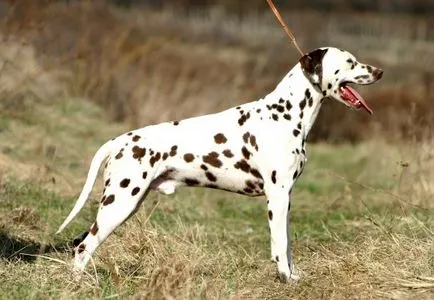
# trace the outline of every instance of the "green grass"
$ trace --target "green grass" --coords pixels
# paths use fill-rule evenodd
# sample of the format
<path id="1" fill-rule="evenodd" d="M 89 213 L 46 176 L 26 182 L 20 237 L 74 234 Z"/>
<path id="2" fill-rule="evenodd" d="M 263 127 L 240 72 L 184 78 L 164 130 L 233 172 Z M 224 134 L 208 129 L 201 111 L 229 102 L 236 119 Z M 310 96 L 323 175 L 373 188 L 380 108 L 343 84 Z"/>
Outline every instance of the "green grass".
<path id="1" fill-rule="evenodd" d="M 300 299 L 406 298 L 432 299 L 434 295 L 434 237 L 433 195 L 434 162 L 431 142 L 386 144 L 381 137 L 355 145 L 334 145 L 322 144 L 308 145 L 308 165 L 293 193 L 291 219 L 294 261 L 302 273 L 302 280 L 296 284 L 282 284 L 277 280 L 276 267 L 271 261 L 265 198 L 250 198 L 217 190 L 184 188 L 171 197 L 150 193 L 139 212 L 118 229 L 96 252 L 83 277 L 79 280 L 72 275 L 70 241 L 89 227 L 94 220 L 101 188 L 100 179 L 90 200 L 74 221 L 59 235 L 54 234 L 73 206 L 84 182 L 93 153 L 106 140 L 131 128 L 110 122 L 103 111 L 86 99 L 68 98 L 65 93 L 37 100 L 26 94 L 16 98 L 4 96 L 0 102 L 0 299 L 121 299 L 135 297 L 139 299 Z M 401 167 L 400 161 L 409 161 L 409 167 Z M 157 108 L 152 114 L 160 114 Z"/>
<path id="2" fill-rule="evenodd" d="M 226 192 L 203 189 L 181 189 L 173 197 L 151 193 L 139 213 L 116 231 L 94 255 L 96 276 L 90 263 L 88 270 L 92 274 L 78 281 L 72 277 L 70 266 L 71 257 L 70 240 L 88 228 L 94 219 L 98 203 L 98 186 L 93 197 L 70 226 L 60 235 L 53 235 L 71 209 L 81 188 L 89 164 L 79 158 L 84 155 L 91 157 L 91 148 L 80 154 L 76 149 L 59 168 L 58 161 L 38 153 L 27 156 L 24 151 L 13 156 L 16 161 L 32 164 L 43 163 L 51 170 L 61 170 L 69 178 L 80 173 L 81 179 L 71 182 L 72 190 L 66 185 L 41 184 L 40 178 L 5 176 L 0 191 L 0 230 L 1 244 L 0 276 L 2 283 L 1 296 L 6 299 L 87 298 L 122 298 L 132 296 L 147 298 L 232 298 L 281 299 L 289 296 L 293 298 L 348 298 L 357 293 L 362 297 L 410 296 L 414 288 L 428 299 L 433 295 L 434 255 L 433 240 L 434 218 L 429 206 L 420 208 L 412 196 L 416 191 L 400 185 L 397 179 L 395 166 L 400 157 L 390 156 L 382 161 L 367 160 L 372 150 L 380 145 L 378 141 L 357 146 L 311 145 L 308 167 L 294 190 L 291 218 L 294 259 L 304 275 L 299 284 L 283 285 L 277 281 L 275 266 L 269 260 L 269 236 L 264 198 L 250 198 Z M 67 132 L 77 145 L 84 144 L 93 133 L 64 125 L 60 131 Z M 396 189 L 404 189 L 401 201 L 411 201 L 404 204 L 396 199 Z M 399 154 L 394 147 L 388 146 L 385 152 Z M 24 131 L 27 127 L 21 123 L 13 127 Z M 416 174 L 421 175 L 421 170 L 412 170 Z M 49 133 L 56 137 L 56 129 Z M 379 172 L 377 165 L 384 165 Z M 95 117 L 90 115 L 88 121 Z"/>
<path id="3" fill-rule="evenodd" d="M 362 155 L 366 146 L 333 146 L 317 145 L 311 147 L 309 164 L 303 178 L 294 191 L 291 219 L 294 257 L 298 267 L 303 271 L 303 280 L 297 284 L 284 285 L 277 281 L 275 267 L 269 260 L 269 237 L 264 198 L 251 198 L 213 190 L 184 188 L 172 197 L 151 193 L 139 213 L 116 231 L 94 256 L 98 283 L 93 282 L 94 273 L 89 265 L 90 276 L 74 282 L 68 266 L 41 257 L 37 258 L 19 254 L 42 255 L 70 263 L 71 258 L 70 249 L 65 252 L 64 247 L 71 238 L 85 230 L 92 222 L 98 202 L 95 196 L 63 234 L 55 237 L 54 232 L 69 212 L 76 198 L 47 189 L 36 183 L 9 179 L 3 182 L 0 197 L 2 247 L 0 264 L 3 298 L 11 299 L 74 298 L 78 299 L 139 296 L 145 298 L 238 298 L 254 299 L 311 298 L 352 298 L 356 292 L 361 298 L 400 295 L 404 297 L 412 295 L 414 289 L 427 299 L 433 296 L 434 256 L 433 240 L 434 218 L 431 211 L 397 203 L 388 193 L 387 176 L 376 172 L 368 173 L 365 169 L 376 165 L 369 165 Z M 322 170 L 337 172 L 350 181 L 356 179 L 363 183 L 377 181 L 377 186 L 386 189 L 376 192 L 343 182 Z M 340 162 L 346 156 L 347 168 Z M 84 176 L 83 164 L 78 163 Z M 81 190 L 77 183 L 76 194 Z M 155 208 L 148 221 L 149 212 Z"/>

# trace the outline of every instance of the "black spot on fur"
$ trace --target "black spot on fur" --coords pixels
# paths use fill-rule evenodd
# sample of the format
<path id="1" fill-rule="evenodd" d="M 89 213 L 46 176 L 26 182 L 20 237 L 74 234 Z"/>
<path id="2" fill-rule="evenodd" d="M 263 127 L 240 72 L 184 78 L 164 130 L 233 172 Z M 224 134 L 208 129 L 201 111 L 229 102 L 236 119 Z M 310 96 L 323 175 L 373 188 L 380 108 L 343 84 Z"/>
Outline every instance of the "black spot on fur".
<path id="1" fill-rule="evenodd" d="M 244 124 L 250 117 L 250 112 L 245 113 L 247 114 L 242 114 L 242 115 L 238 121 L 238 122 L 240 126 L 244 125 Z"/>
<path id="2" fill-rule="evenodd" d="M 192 178 L 187 178 L 183 181 L 185 181 L 186 185 L 191 186 L 199 185 L 200 182 L 196 179 Z"/>
<path id="3" fill-rule="evenodd" d="M 243 155 L 247 161 L 249 159 L 251 154 L 250 151 L 249 152 L 245 146 L 243 146 L 241 150 Z"/>
<path id="4" fill-rule="evenodd" d="M 298 171 L 296 170 L 293 175 L 293 180 L 295 180 L 298 176 Z"/>
<path id="5" fill-rule="evenodd" d="M 243 171 L 247 173 L 249 173 L 251 169 L 250 165 L 248 164 L 246 160 L 243 159 L 239 161 L 233 166 L 237 169 L 241 169 Z"/>
<path id="6" fill-rule="evenodd" d="M 188 153 L 184 155 L 184 160 L 189 163 L 193 161 L 194 159 L 194 155 L 190 153 Z"/>
<path id="7" fill-rule="evenodd" d="M 132 191 L 131 194 L 133 196 L 137 195 L 140 191 L 140 188 L 139 187 L 135 187 Z"/>
<path id="8" fill-rule="evenodd" d="M 155 154 L 156 155 L 151 157 L 149 162 L 150 162 L 151 167 L 153 167 L 156 162 L 160 160 L 161 156 L 161 154 L 162 153 L 158 152 Z"/>
<path id="9" fill-rule="evenodd" d="M 130 183 L 130 179 L 126 179 L 128 178 L 124 179 L 120 182 L 120 187 L 125 188 L 127 188 L 128 187 Z"/>
<path id="10" fill-rule="evenodd" d="M 175 126 L 179 125 L 179 121 L 173 121 L 173 125 Z"/>
<path id="11" fill-rule="evenodd" d="M 253 148 L 257 151 L 259 151 L 259 147 L 256 141 L 256 138 L 253 134 L 250 139 L 250 143 L 252 147 L 255 147 Z"/>
<path id="12" fill-rule="evenodd" d="M 104 184 L 104 186 L 106 186 L 107 187 L 110 183 L 110 178 L 106 180 Z"/>
<path id="13" fill-rule="evenodd" d="M 137 142 L 141 137 L 137 135 L 135 135 L 132 139 L 133 142 Z"/>
<path id="14" fill-rule="evenodd" d="M 305 107 L 306 105 L 306 99 L 304 99 L 300 102 L 299 106 L 302 111 Z"/>
<path id="15" fill-rule="evenodd" d="M 291 115 L 289 114 L 285 114 L 283 115 L 284 119 L 285 119 L 289 121 L 291 120 Z"/>
<path id="16" fill-rule="evenodd" d="M 171 151 L 170 151 L 169 155 L 173 157 L 174 156 L 177 154 L 177 150 L 178 146 L 176 145 L 175 145 L 171 147 Z"/>
<path id="17" fill-rule="evenodd" d="M 296 129 L 294 131 L 293 129 L 293 134 L 296 138 L 300 133 L 300 131 Z"/>
<path id="18" fill-rule="evenodd" d="M 224 134 L 220 133 L 219 133 L 215 135 L 214 138 L 215 142 L 218 144 L 222 144 L 227 142 L 227 139 Z"/>
<path id="19" fill-rule="evenodd" d="M 216 182 L 217 180 L 216 176 L 210 172 L 206 172 L 205 174 L 208 179 L 209 180 L 213 182 Z"/>
<path id="20" fill-rule="evenodd" d="M 233 157 L 234 156 L 232 152 L 230 151 L 232 150 L 227 149 L 223 151 L 224 156 L 225 156 L 229 158 Z"/>
<path id="21" fill-rule="evenodd" d="M 274 121 L 278 121 L 278 115 L 276 114 L 272 114 L 272 117 Z"/>
<path id="22" fill-rule="evenodd" d="M 250 133 L 248 132 L 247 132 L 243 135 L 243 139 L 244 143 L 248 143 L 249 137 L 250 137 Z"/>
<path id="23" fill-rule="evenodd" d="M 275 184 L 277 180 L 276 179 L 276 172 L 277 174 L 276 170 L 273 170 L 271 175 L 271 179 L 273 183 L 274 184 Z"/>
<path id="24" fill-rule="evenodd" d="M 262 179 L 264 178 L 262 176 L 257 169 L 252 168 L 250 171 L 251 174 L 257 178 Z"/>
<path id="25" fill-rule="evenodd" d="M 286 108 L 289 112 L 290 109 L 291 111 L 292 105 L 288 99 L 286 102 Z"/>
<path id="26" fill-rule="evenodd" d="M 273 219 L 273 214 L 271 210 L 268 210 L 268 217 L 270 221 Z"/>
<path id="27" fill-rule="evenodd" d="M 84 245 L 86 244 L 80 244 L 78 247 L 78 252 L 79 254 L 85 251 L 86 246 Z"/>
<path id="28" fill-rule="evenodd" d="M 253 193 L 253 190 L 249 188 L 244 188 L 243 191 L 244 193 L 249 194 Z"/>
<path id="29" fill-rule="evenodd" d="M 145 179 L 147 178 L 147 172 L 143 172 L 142 174 L 142 178 Z"/>
<path id="30" fill-rule="evenodd" d="M 115 198 L 115 196 L 113 195 L 111 195 L 106 198 L 103 197 L 104 200 L 103 201 L 102 203 L 104 207 L 105 206 L 108 205 L 114 202 Z"/>
<path id="31" fill-rule="evenodd" d="M 254 185 L 252 181 L 248 180 L 246 180 L 246 183 L 247 187 L 251 189 L 255 189 L 256 186 Z"/>
<path id="32" fill-rule="evenodd" d="M 141 157 L 142 158 L 144 157 L 146 153 L 146 149 L 145 148 L 141 148 L 138 146 L 134 146 L 132 149 L 133 154 L 133 158 L 138 160 L 141 161 Z"/>
<path id="33" fill-rule="evenodd" d="M 115 159 L 119 159 L 123 157 L 123 154 L 121 150 L 115 157 Z"/>
<path id="34" fill-rule="evenodd" d="M 98 226 L 97 222 L 95 220 L 95 222 L 90 229 L 90 233 L 93 235 L 96 235 L 99 229 Z"/>
<path id="35" fill-rule="evenodd" d="M 89 232 L 87 231 L 74 238 L 72 242 L 73 247 L 75 247 L 79 246 L 80 243 L 88 236 Z"/>
<path id="36" fill-rule="evenodd" d="M 218 153 L 213 151 L 208 154 L 204 156 L 203 157 L 203 161 L 208 164 L 217 168 L 219 168 L 222 166 L 222 162 L 218 159 L 219 155 Z"/>

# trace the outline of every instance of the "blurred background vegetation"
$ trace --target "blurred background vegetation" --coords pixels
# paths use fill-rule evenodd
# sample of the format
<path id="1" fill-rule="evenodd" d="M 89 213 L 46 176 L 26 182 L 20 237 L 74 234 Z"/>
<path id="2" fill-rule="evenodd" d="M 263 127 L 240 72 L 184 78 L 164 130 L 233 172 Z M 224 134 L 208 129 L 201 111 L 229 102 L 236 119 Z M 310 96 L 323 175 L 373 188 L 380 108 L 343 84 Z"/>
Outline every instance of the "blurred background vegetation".
<path id="1" fill-rule="evenodd" d="M 3 21 L 0 28 L 3 47 L 1 59 L 14 65 L 15 71 L 3 70 L 0 76 L 9 78 L 13 72 L 24 76 L 22 68 L 27 69 L 26 82 L 45 79 L 45 86 L 40 83 L 33 86 L 32 92 L 46 102 L 59 97 L 59 93 L 72 95 L 96 102 L 106 110 L 107 118 L 115 122 L 127 122 L 132 127 L 219 111 L 238 104 L 254 100 L 268 93 L 298 60 L 297 53 L 289 43 L 264 1 L 194 0 L 142 0 L 81 1 L 11 0 L 1 2 L 0 10 Z M 365 1 L 353 0 L 275 1 L 285 19 L 295 33 L 299 43 L 305 51 L 324 46 L 335 46 L 349 50 L 361 60 L 382 67 L 385 71 L 384 79 L 378 85 L 360 89 L 376 112 L 372 118 L 361 112 L 352 112 L 337 103 L 327 103 L 311 135 L 311 141 L 356 142 L 374 135 L 380 135 L 388 139 L 418 139 L 430 136 L 433 114 L 434 84 L 434 20 L 431 16 L 434 9 L 434 1 L 414 0 Z M 2 114 L 20 104 L 16 97 L 1 100 Z M 37 70 L 29 71 L 32 63 Z M 59 88 L 47 95 L 55 86 Z"/>

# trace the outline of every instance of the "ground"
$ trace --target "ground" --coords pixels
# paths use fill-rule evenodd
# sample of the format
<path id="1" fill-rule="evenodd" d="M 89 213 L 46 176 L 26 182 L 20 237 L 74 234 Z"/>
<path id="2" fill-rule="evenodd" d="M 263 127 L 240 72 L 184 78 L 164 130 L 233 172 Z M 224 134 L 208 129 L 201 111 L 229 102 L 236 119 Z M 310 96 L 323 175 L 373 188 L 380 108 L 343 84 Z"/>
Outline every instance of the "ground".
<path id="1" fill-rule="evenodd" d="M 146 299 L 172 298 L 181 299 L 201 298 L 210 299 L 291 299 L 408 298 L 431 299 L 434 294 L 434 220 L 432 212 L 432 186 L 429 182 L 432 149 L 428 145 L 388 144 L 378 138 L 355 145 L 330 145 L 323 143 L 309 145 L 307 169 L 295 187 L 291 217 L 294 258 L 303 278 L 298 284 L 282 284 L 277 280 L 276 267 L 270 260 L 269 239 L 265 199 L 246 197 L 226 192 L 197 188 L 184 188 L 171 197 L 151 193 L 140 211 L 109 238 L 97 252 L 81 280 L 74 280 L 70 267 L 72 257 L 68 242 L 90 226 L 95 216 L 101 185 L 100 179 L 90 201 L 69 227 L 59 235 L 53 234 L 72 208 L 84 181 L 91 157 L 101 142 L 125 130 L 121 125 L 110 125 L 101 118 L 102 112 L 92 104 L 75 100 L 51 108 L 50 114 L 27 113 L 25 118 L 2 118 L 3 127 L 9 129 L 2 136 L 2 145 L 7 145 L 9 153 L 2 158 L 2 177 L 0 195 L 0 225 L 1 247 L 0 274 L 3 298 L 123 298 L 134 295 Z M 52 127 L 54 120 L 69 120 Z M 40 137 L 29 142 L 27 136 Z M 65 104 L 69 105 L 68 110 L 61 109 Z"/>

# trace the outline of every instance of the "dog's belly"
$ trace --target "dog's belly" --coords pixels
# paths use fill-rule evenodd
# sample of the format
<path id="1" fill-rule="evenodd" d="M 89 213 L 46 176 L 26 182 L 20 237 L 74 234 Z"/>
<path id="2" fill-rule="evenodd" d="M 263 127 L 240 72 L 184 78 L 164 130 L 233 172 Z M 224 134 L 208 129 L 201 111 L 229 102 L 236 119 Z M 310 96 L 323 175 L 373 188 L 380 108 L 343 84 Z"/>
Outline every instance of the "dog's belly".
<path id="1" fill-rule="evenodd" d="M 173 194 L 178 186 L 204 187 L 229 191 L 250 196 L 259 196 L 264 195 L 262 178 L 240 170 L 234 169 L 209 169 L 205 170 L 200 168 L 183 168 L 168 166 L 166 171 L 164 172 L 152 182 L 150 188 L 166 194 Z"/>

